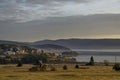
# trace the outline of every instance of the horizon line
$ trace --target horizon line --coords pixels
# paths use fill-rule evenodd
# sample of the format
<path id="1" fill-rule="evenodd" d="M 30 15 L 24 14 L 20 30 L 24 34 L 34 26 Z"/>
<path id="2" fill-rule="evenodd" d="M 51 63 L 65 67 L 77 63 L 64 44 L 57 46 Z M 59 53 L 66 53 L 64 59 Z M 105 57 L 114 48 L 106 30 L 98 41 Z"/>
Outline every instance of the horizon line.
<path id="1" fill-rule="evenodd" d="M 64 40 L 71 39 L 75 39 L 88 40 L 94 40 L 92 39 L 97 40 L 102 40 L 107 39 L 105 40 L 109 39 L 116 40 L 120 40 L 120 38 L 61 38 L 59 39 L 44 39 L 40 40 L 30 41 L 26 42 L 28 41 L 24 41 L 12 40 L 7 40 L 3 39 L 5 40 L 0 39 L 0 41 L 8 41 L 17 42 L 21 42 L 25 43 L 28 42 L 26 43 L 32 42 L 36 42 L 40 41 L 51 40 L 52 41 L 53 40 L 57 41 L 55 40 Z"/>

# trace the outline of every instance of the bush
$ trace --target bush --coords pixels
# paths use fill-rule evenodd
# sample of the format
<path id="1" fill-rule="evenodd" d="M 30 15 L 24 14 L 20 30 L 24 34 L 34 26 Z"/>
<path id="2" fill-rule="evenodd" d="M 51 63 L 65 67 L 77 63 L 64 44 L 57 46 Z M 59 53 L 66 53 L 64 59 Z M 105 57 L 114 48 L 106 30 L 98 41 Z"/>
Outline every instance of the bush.
<path id="1" fill-rule="evenodd" d="M 114 70 L 116 71 L 120 71 L 120 64 L 116 63 L 113 67 Z"/>
<path id="2" fill-rule="evenodd" d="M 56 71 L 56 68 L 53 66 L 52 65 L 50 71 Z"/>
<path id="3" fill-rule="evenodd" d="M 21 61 L 19 61 L 17 65 L 17 67 L 22 67 L 23 65 Z"/>
<path id="4" fill-rule="evenodd" d="M 28 70 L 34 72 L 35 71 L 39 71 L 40 70 L 39 67 L 35 66 L 31 68 Z"/>
<path id="5" fill-rule="evenodd" d="M 44 64 L 40 69 L 42 71 L 46 71 L 47 69 L 47 65 Z"/>
<path id="6" fill-rule="evenodd" d="M 79 65 L 75 65 L 75 68 L 78 69 L 79 69 Z"/>
<path id="7" fill-rule="evenodd" d="M 63 70 L 67 70 L 68 69 L 67 65 L 64 65 L 63 68 Z"/>

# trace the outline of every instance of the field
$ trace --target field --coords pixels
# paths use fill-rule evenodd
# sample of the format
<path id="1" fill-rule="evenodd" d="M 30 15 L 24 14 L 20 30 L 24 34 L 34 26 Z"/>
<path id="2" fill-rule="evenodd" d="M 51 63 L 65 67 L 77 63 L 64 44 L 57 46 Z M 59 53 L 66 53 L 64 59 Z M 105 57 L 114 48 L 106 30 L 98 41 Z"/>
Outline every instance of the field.
<path id="1" fill-rule="evenodd" d="M 57 67 L 57 71 L 52 71 L 36 72 L 29 72 L 28 69 L 33 65 L 23 65 L 23 67 L 16 67 L 16 65 L 12 65 L 8 64 L 10 65 L 0 65 L 0 80 L 120 80 L 120 72 L 115 72 L 117 71 L 112 70 L 112 66 L 92 66 L 88 68 L 90 69 L 84 69 L 84 66 L 80 67 L 83 69 L 75 69 L 73 65 L 68 65 L 68 70 L 62 70 L 62 66 L 61 65 L 59 66 L 55 66 Z"/>

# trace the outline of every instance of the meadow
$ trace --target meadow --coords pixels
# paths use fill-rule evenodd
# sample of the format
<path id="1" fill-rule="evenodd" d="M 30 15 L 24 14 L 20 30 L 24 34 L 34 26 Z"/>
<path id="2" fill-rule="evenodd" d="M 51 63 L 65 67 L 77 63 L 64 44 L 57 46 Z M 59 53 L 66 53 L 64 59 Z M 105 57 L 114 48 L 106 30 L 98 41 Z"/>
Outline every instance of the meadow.
<path id="1" fill-rule="evenodd" d="M 55 71 L 48 71 L 50 70 L 46 71 L 32 72 L 29 71 L 30 66 L 31 67 L 33 66 L 31 65 L 23 65 L 23 67 L 16 67 L 16 65 L 8 64 L 10 65 L 0 65 L 0 80 L 120 80 L 120 72 L 118 71 L 114 71 L 112 68 L 112 66 L 88 66 L 90 67 L 85 69 L 84 67 L 86 66 L 81 66 L 81 68 L 80 69 L 76 69 L 75 70 L 74 65 L 66 65 L 68 66 L 68 70 L 63 70 L 62 67 L 64 65 L 53 65 L 55 66 L 57 70 Z"/>

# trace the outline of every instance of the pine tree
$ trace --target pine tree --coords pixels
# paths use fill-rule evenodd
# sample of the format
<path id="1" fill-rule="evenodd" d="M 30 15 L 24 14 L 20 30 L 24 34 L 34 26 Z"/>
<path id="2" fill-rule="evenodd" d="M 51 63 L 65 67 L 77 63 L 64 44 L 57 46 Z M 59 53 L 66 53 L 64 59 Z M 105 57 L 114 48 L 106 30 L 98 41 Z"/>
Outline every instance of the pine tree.
<path id="1" fill-rule="evenodd" d="M 92 55 L 90 59 L 89 65 L 94 65 L 94 57 Z"/>
<path id="2" fill-rule="evenodd" d="M 88 65 L 94 66 L 94 59 L 92 55 L 89 62 L 90 63 L 85 64 Z"/>

